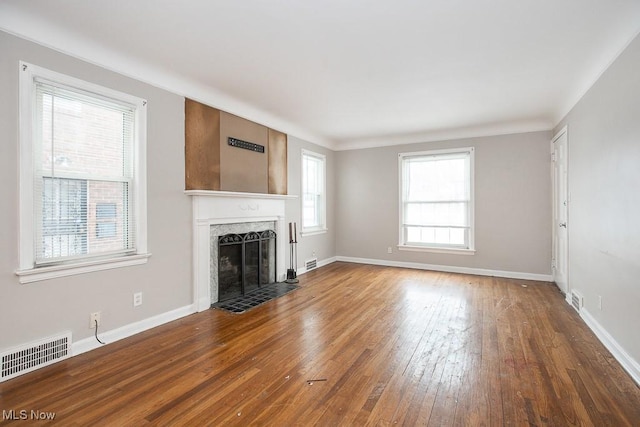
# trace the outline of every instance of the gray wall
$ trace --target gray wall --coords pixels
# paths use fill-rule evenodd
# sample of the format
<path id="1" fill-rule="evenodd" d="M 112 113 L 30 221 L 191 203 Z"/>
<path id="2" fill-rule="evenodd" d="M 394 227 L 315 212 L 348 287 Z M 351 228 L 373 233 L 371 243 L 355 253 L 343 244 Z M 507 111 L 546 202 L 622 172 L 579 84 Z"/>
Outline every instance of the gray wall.
<path id="1" fill-rule="evenodd" d="M 559 125 L 556 131 L 567 125 L 569 152 L 568 179 L 570 196 L 568 229 L 569 241 L 569 287 L 583 294 L 587 312 L 640 364 L 640 336 L 637 329 L 640 324 L 640 61 L 640 36 L 636 38 L 599 79 Z M 598 296 L 602 296 L 602 310 L 598 306 Z"/>
<path id="2" fill-rule="evenodd" d="M 66 330 L 72 330 L 74 341 L 91 336 L 93 330 L 89 329 L 89 312 L 101 311 L 103 332 L 192 304 L 191 275 L 191 200 L 184 193 L 184 98 L 105 70 L 0 31 L 0 201 L 0 302 L 0 351 Z M 148 250 L 153 254 L 146 265 L 136 266 L 91 273 L 21 285 L 14 273 L 18 266 L 18 60 L 22 60 L 62 73 L 144 98 L 148 100 Z M 143 306 L 132 307 L 132 294 L 143 291 Z"/>
<path id="3" fill-rule="evenodd" d="M 551 132 L 528 133 L 346 151 L 336 152 L 336 164 L 338 181 L 336 206 L 337 238 L 337 255 L 342 256 L 401 262 L 407 262 L 547 275 L 551 273 L 551 196 L 549 147 Z M 457 255 L 419 252 L 397 251 L 399 210 L 398 153 L 467 146 L 475 147 L 475 255 Z M 392 255 L 387 253 L 388 246 L 393 248 Z"/>
<path id="4" fill-rule="evenodd" d="M 288 194 L 297 196 L 297 198 L 286 201 L 286 222 L 297 222 L 298 238 L 298 267 L 299 273 L 305 261 L 316 257 L 319 263 L 334 258 L 336 251 L 336 230 L 335 207 L 336 182 L 335 157 L 336 153 L 323 147 L 289 135 L 288 140 Z M 300 236 L 301 224 L 301 166 L 302 149 L 309 150 L 326 156 L 327 224 L 328 232 L 315 235 Z M 289 269 L 289 256 L 287 252 L 286 265 Z"/>

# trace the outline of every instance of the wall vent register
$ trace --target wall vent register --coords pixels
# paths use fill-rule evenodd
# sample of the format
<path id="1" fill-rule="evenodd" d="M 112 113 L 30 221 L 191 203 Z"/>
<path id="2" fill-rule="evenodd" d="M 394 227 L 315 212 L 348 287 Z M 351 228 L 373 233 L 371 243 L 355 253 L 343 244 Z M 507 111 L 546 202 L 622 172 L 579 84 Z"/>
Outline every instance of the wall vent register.
<path id="1" fill-rule="evenodd" d="M 67 358 L 71 356 L 71 332 L 66 332 L 59 335 L 34 342 L 0 353 L 1 369 L 0 382 L 4 381 Z"/>
<path id="2" fill-rule="evenodd" d="M 305 263 L 305 269 L 308 271 L 317 268 L 317 258 L 312 258 L 314 259 L 307 260 Z"/>

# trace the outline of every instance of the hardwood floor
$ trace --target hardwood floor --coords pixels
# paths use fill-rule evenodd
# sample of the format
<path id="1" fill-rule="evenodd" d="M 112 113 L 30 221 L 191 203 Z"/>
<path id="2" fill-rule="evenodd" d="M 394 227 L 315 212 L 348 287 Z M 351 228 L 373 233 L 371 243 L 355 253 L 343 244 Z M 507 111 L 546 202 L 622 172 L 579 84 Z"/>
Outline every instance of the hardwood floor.
<path id="1" fill-rule="evenodd" d="M 554 285 L 547 283 L 342 263 L 335 263 L 300 276 L 300 289 L 239 316 L 215 309 L 196 314 L 0 384 L 0 411 L 36 410 L 56 413 L 55 421 L 65 426 L 106 425 L 247 425 L 301 426 L 398 425 L 458 426 L 545 425 L 640 426 L 640 389 L 582 322 Z"/>

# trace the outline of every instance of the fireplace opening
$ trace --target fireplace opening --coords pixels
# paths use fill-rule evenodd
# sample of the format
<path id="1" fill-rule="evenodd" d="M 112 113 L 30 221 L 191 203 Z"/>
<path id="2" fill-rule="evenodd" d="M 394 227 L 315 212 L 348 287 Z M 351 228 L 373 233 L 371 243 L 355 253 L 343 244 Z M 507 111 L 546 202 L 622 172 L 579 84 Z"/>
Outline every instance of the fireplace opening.
<path id="1" fill-rule="evenodd" d="M 276 233 L 271 230 L 238 234 L 228 234 L 218 237 L 218 301 L 223 301 L 246 294 L 263 286 L 276 282 Z"/>

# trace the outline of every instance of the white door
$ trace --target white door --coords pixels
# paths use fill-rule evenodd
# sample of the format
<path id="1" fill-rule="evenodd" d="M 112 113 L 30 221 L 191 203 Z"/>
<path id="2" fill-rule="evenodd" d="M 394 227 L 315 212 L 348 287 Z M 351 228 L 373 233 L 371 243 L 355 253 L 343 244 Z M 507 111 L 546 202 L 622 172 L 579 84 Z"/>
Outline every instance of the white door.
<path id="1" fill-rule="evenodd" d="M 568 225 L 568 177 L 567 173 L 568 159 L 567 155 L 568 151 L 567 130 L 565 126 L 553 139 L 551 145 L 553 165 L 552 171 L 553 191 L 553 261 L 552 261 L 554 281 L 563 293 L 567 294 L 570 290 L 568 286 L 568 233 L 567 229 Z"/>

